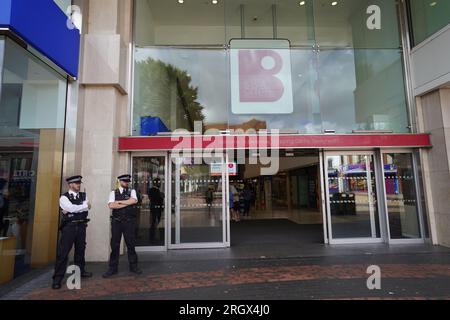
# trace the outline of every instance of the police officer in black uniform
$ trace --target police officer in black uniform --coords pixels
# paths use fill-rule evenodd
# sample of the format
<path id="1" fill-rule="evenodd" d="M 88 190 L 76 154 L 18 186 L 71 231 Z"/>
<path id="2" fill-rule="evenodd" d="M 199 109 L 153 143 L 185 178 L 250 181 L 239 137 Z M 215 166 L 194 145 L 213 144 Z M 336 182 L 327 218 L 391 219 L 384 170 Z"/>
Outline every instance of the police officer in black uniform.
<path id="1" fill-rule="evenodd" d="M 82 180 L 80 175 L 70 177 L 66 180 L 69 186 L 69 191 L 64 194 L 60 197 L 60 206 L 62 214 L 60 228 L 60 236 L 58 248 L 52 287 L 54 289 L 60 289 L 62 281 L 65 275 L 68 261 L 68 256 L 73 246 L 75 247 L 74 256 L 74 262 L 80 269 L 81 273 L 81 277 L 86 278 L 92 277 L 92 273 L 86 271 L 85 266 L 86 232 L 87 225 L 89 221 L 88 216 L 88 212 L 91 207 L 87 197 L 86 193 L 80 192 Z"/>
<path id="2" fill-rule="evenodd" d="M 123 234 L 127 250 L 130 273 L 141 274 L 142 272 L 138 267 L 138 258 L 135 250 L 136 240 L 135 228 L 136 228 L 137 205 L 138 201 L 136 190 L 128 188 L 131 181 L 131 175 L 126 174 L 118 177 L 120 187 L 114 191 L 111 192 L 108 205 L 111 210 L 112 208 L 111 223 L 112 234 L 111 241 L 111 253 L 109 263 L 109 268 L 103 276 L 104 278 L 108 278 L 118 273 L 119 258 L 120 252 L 120 244 Z"/>

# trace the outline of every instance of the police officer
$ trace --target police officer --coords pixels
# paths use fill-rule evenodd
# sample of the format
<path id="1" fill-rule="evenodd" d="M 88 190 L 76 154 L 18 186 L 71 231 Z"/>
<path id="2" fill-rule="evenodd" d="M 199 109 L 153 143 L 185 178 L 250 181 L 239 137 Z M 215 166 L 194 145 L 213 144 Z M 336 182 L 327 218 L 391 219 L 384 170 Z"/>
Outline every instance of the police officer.
<path id="1" fill-rule="evenodd" d="M 129 188 L 131 180 L 131 175 L 126 174 L 118 177 L 120 187 L 114 191 L 111 191 L 108 205 L 111 210 L 112 208 L 111 223 L 112 234 L 111 241 L 111 253 L 109 263 L 109 268 L 103 276 L 104 278 L 108 278 L 118 273 L 120 246 L 122 236 L 123 234 L 127 250 L 130 273 L 141 274 L 142 272 L 138 267 L 138 258 L 135 250 L 136 240 L 135 234 L 137 209 L 136 206 L 138 202 L 137 194 L 135 190 Z"/>
<path id="2" fill-rule="evenodd" d="M 52 287 L 54 289 L 60 289 L 62 281 L 66 272 L 68 256 L 73 246 L 75 247 L 74 256 L 74 262 L 80 269 L 81 273 L 81 277 L 86 278 L 92 277 L 92 273 L 86 271 L 85 266 L 86 232 L 87 225 L 89 221 L 88 216 L 88 212 L 91 207 L 86 194 L 80 191 L 82 180 L 82 176 L 77 175 L 65 179 L 69 186 L 69 191 L 64 194 L 60 197 L 60 206 L 62 214 L 60 229 L 60 238 L 57 253 L 57 261 L 56 261 Z"/>

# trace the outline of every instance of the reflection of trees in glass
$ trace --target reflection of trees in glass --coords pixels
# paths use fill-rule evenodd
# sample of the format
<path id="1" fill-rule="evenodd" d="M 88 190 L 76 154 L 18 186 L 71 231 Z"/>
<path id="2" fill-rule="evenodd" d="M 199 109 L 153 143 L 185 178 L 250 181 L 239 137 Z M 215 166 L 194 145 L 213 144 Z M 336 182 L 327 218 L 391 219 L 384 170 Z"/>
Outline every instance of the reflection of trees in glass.
<path id="1" fill-rule="evenodd" d="M 159 60 L 149 58 L 136 64 L 137 81 L 137 97 L 135 109 L 135 121 L 140 121 L 140 116 L 149 116 L 160 117 L 165 124 L 172 130 L 183 128 L 192 131 L 194 130 L 194 121 L 204 121 L 203 111 L 204 107 L 197 101 L 198 95 L 198 87 L 194 87 L 190 84 L 192 80 L 188 72 L 170 64 L 167 64 Z M 140 126 L 136 122 L 135 125 Z"/>

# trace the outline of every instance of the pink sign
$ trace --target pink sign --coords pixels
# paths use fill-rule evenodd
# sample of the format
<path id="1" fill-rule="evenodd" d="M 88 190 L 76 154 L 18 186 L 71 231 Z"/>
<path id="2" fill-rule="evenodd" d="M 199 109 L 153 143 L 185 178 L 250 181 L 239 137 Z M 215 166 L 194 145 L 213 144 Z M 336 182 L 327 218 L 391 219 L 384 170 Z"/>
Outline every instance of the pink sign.
<path id="1" fill-rule="evenodd" d="M 233 40 L 231 52 L 231 68 L 232 112 L 236 114 L 288 114 L 293 112 L 293 104 L 291 70 L 290 53 L 290 48 L 288 40 Z"/>
<path id="2" fill-rule="evenodd" d="M 284 91 L 284 86 L 282 81 L 277 76 L 281 71 L 283 64 L 282 58 L 276 51 L 270 50 L 239 50 L 239 66 L 240 102 L 274 102 L 278 101 L 282 98 Z M 264 68 L 262 61 L 268 57 L 272 58 L 274 62 L 271 69 Z"/>

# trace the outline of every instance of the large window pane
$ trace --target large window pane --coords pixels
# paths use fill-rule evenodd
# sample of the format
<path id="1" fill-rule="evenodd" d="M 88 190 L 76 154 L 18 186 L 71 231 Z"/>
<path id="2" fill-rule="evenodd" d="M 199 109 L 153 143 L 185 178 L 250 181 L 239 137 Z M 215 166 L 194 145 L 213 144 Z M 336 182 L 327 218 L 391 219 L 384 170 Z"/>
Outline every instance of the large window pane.
<path id="1" fill-rule="evenodd" d="M 2 213 L 4 221 L 2 233 L 15 241 L 15 276 L 19 276 L 34 266 L 45 265 L 55 259 L 58 224 L 58 201 L 60 190 L 65 109 L 66 91 L 66 80 L 54 72 L 12 41 L 7 40 L 3 68 L 3 78 L 1 86 L 0 116 L 0 183 L 4 199 Z"/>
<path id="2" fill-rule="evenodd" d="M 444 0 L 439 1 L 419 0 L 409 0 L 410 7 L 412 28 L 413 30 L 413 41 L 415 45 L 420 43 L 450 23 L 450 1 Z"/>
<path id="3" fill-rule="evenodd" d="M 135 0 L 136 23 L 135 24 L 135 41 L 138 46 L 163 45 L 223 45 L 225 41 L 224 7 L 223 0 L 214 5 L 211 1 L 197 0 L 187 0 L 182 4 L 175 0 L 171 1 L 163 0 Z"/>
<path id="4" fill-rule="evenodd" d="M 226 112 L 228 104 L 228 78 L 227 59 L 225 50 L 156 48 L 136 49 L 135 58 L 135 84 L 133 130 L 133 135 L 144 135 L 142 121 L 149 117 L 158 117 L 171 132 L 177 129 L 185 129 L 193 133 L 196 120 L 204 124 L 204 129 L 210 127 L 226 129 L 227 125 L 227 119 Z"/>
<path id="5" fill-rule="evenodd" d="M 405 91 L 403 64 L 395 0 L 380 1 L 343 0 L 332 6 L 328 1 L 258 0 L 237 0 L 219 1 L 217 5 L 198 1 L 186 1 L 182 4 L 155 0 L 136 0 L 136 50 L 133 135 L 147 135 L 150 131 L 141 129 L 141 124 L 151 117 L 159 118 L 169 131 L 181 128 L 193 131 L 194 121 L 202 121 L 205 129 L 279 129 L 294 133 L 321 133 L 325 130 L 334 130 L 338 133 L 351 133 L 355 130 L 381 130 L 401 133 L 410 132 Z M 261 98 L 242 100 L 240 105 L 249 112 L 236 112 L 236 92 L 243 89 L 241 76 L 254 79 L 255 86 L 246 85 L 247 90 L 274 92 L 273 82 L 265 80 L 265 75 L 272 79 L 280 77 L 280 73 L 270 74 L 271 59 L 260 58 L 258 51 L 270 56 L 281 54 L 283 65 L 287 66 L 282 80 L 283 98 L 270 100 L 264 108 L 258 108 Z M 244 54 L 254 55 L 244 76 L 240 61 L 238 69 L 233 66 L 236 56 L 236 50 L 255 50 Z M 372 21 L 367 11 L 370 5 L 381 18 L 381 29 L 368 28 L 367 20 Z M 255 46 L 235 48 L 234 42 L 261 42 Z M 283 50 L 286 54 L 280 53 L 278 43 L 289 43 Z M 181 7 L 184 13 L 177 15 Z"/>
<path id="6" fill-rule="evenodd" d="M 352 49 L 322 50 L 319 55 L 319 83 L 321 116 L 324 130 L 335 130 L 339 133 L 350 133 L 354 130 L 384 130 L 402 133 L 409 132 L 403 72 L 402 56 L 398 50 Z"/>
<path id="7" fill-rule="evenodd" d="M 325 0 L 314 0 L 315 31 L 316 41 L 319 46 L 366 48 L 397 48 L 401 47 L 400 43 L 399 28 L 396 4 L 396 0 L 344 0 L 336 1 L 334 6 L 333 1 Z M 369 14 L 367 13 L 369 7 L 376 10 Z M 372 15 L 380 13 L 378 17 Z M 377 19 L 372 20 L 372 16 Z"/>
<path id="8" fill-rule="evenodd" d="M 384 168 L 384 174 L 389 221 L 389 226 L 391 239 L 396 239 L 421 238 L 419 223 L 418 206 L 415 183 L 412 158 L 412 154 L 406 153 L 404 154 L 383 154 Z"/>

